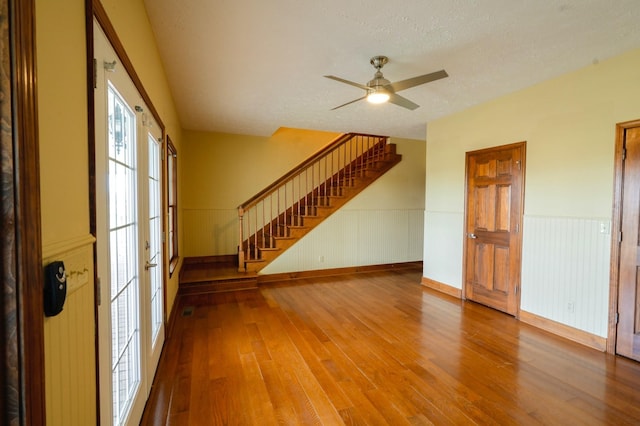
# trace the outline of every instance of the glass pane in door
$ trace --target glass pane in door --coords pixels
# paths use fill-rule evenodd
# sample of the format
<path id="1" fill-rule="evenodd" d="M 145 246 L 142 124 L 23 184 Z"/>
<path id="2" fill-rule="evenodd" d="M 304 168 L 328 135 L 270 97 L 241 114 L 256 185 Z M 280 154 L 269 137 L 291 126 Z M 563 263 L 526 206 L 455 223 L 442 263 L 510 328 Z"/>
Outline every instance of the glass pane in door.
<path id="1" fill-rule="evenodd" d="M 149 209 L 149 233 L 148 254 L 150 297 L 151 311 L 151 337 L 152 347 L 155 347 L 157 337 L 163 323 L 162 260 L 162 229 L 161 206 L 161 144 L 149 132 L 148 137 L 148 156 L 149 162 L 148 175 Z"/>
<path id="2" fill-rule="evenodd" d="M 110 288 L 112 361 L 113 425 L 121 425 L 126 418 L 141 381 L 140 342 L 139 291 L 139 264 L 138 259 L 139 241 L 137 217 L 137 167 L 136 144 L 136 115 L 116 90 L 109 84 L 108 91 L 108 147 L 109 253 L 111 269 Z"/>

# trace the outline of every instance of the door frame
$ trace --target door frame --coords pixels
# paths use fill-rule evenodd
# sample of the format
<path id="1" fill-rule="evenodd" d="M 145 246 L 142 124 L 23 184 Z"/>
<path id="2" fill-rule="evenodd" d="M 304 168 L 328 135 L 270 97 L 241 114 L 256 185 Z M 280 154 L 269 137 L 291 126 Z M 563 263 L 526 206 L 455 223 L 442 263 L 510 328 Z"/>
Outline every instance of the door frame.
<path id="1" fill-rule="evenodd" d="M 611 236 L 610 274 L 609 297 L 608 333 L 606 344 L 606 352 L 610 354 L 616 354 L 617 334 L 617 321 L 619 289 L 620 245 L 619 237 L 622 227 L 623 176 L 624 168 L 624 150 L 625 132 L 627 128 L 640 127 L 640 119 L 616 123 L 615 142 L 614 167 L 614 177 Z"/>
<path id="2" fill-rule="evenodd" d="M 470 155 L 479 154 L 521 147 L 522 148 L 521 169 L 521 195 L 520 204 L 519 229 L 517 233 L 518 242 L 517 253 L 519 260 L 519 267 L 517 272 L 518 282 L 515 289 L 516 293 L 516 302 L 517 306 L 515 318 L 519 319 L 520 315 L 521 299 L 522 252 L 523 236 L 524 201 L 525 197 L 526 179 L 526 151 L 527 145 L 526 141 L 512 143 L 465 152 L 465 174 L 464 197 L 463 252 L 462 279 L 461 299 L 466 300 L 467 251 L 468 241 L 467 235 L 468 223 L 468 187 L 469 159 Z"/>
<path id="3" fill-rule="evenodd" d="M 45 424 L 46 414 L 44 375 L 44 315 L 42 307 L 42 289 L 43 275 L 40 194 L 37 86 L 36 71 L 35 3 L 31 0 L 3 0 L 0 4 L 0 14 L 4 17 L 1 36 L 7 61 L 3 61 L 3 69 L 0 89 L 3 96 L 2 121 L 12 124 L 10 130 L 0 134 L 0 150 L 7 161 L 2 163 L 2 192 L 3 208 L 0 217 L 2 228 L 0 239 L 2 288 L 0 292 L 0 311 L 3 319 L 0 323 L 0 336 L 4 343 L 0 352 L 0 423 L 31 424 Z"/>
<path id="4" fill-rule="evenodd" d="M 96 170 L 95 157 L 96 151 L 94 93 L 94 62 L 94 46 L 93 27 L 95 19 L 101 27 L 119 59 L 122 66 L 131 79 L 154 119 L 161 130 L 163 159 L 162 169 L 165 169 L 167 139 L 165 126 L 148 93 L 145 89 L 108 15 L 100 0 L 85 0 L 85 26 L 86 50 L 88 130 L 89 174 L 90 224 L 90 233 L 95 236 L 97 229 L 97 213 Z M 97 252 L 94 244 L 94 280 L 95 286 L 94 315 L 96 326 L 98 326 L 98 301 Z M 162 277 L 163 281 L 163 319 L 166 330 L 168 320 L 167 305 L 167 268 L 164 268 Z M 96 389 L 100 390 L 99 353 L 99 337 L 96 332 L 95 345 Z M 100 420 L 100 393 L 96 392 L 96 413 L 98 425 Z M 166 206 L 165 175 L 162 181 L 162 206 Z M 163 207 L 162 216 L 162 230 L 166 232 L 166 215 Z M 166 260 L 166 244 L 163 243 L 163 261 Z"/>

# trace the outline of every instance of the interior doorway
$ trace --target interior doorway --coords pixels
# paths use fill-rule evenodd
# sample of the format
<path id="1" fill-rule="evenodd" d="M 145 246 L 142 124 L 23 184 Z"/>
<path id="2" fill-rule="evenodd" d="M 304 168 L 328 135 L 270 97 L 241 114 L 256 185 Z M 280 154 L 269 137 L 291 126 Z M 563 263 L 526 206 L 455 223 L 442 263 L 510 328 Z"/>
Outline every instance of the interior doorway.
<path id="1" fill-rule="evenodd" d="M 464 298 L 489 306 L 515 316 L 519 315 L 522 232 L 526 142 L 511 144 L 466 153 L 466 184 L 464 270 Z"/>

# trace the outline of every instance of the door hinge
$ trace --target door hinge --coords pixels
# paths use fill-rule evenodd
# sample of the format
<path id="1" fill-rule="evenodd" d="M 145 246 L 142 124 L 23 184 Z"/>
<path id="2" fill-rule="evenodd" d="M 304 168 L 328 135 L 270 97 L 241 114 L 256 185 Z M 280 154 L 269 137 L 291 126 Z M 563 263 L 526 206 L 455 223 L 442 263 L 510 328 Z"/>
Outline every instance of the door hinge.
<path id="1" fill-rule="evenodd" d="M 515 288 L 515 294 L 517 295 L 519 291 L 519 285 L 516 285 Z"/>
<path id="2" fill-rule="evenodd" d="M 622 244 L 621 243 L 623 239 L 623 234 L 621 230 L 618 234 L 618 244 Z"/>
<path id="3" fill-rule="evenodd" d="M 98 276 L 96 283 L 96 295 L 97 305 L 100 306 L 101 304 L 101 282 L 99 277 Z"/>
<path id="4" fill-rule="evenodd" d="M 626 160 L 626 156 L 627 152 L 626 147 L 622 149 L 622 161 L 625 161 Z"/>
<path id="5" fill-rule="evenodd" d="M 617 325 L 619 321 L 619 314 L 617 311 L 615 314 L 615 324 Z"/>
<path id="6" fill-rule="evenodd" d="M 162 235 L 162 242 L 164 245 L 165 241 L 165 233 L 163 230 Z"/>
<path id="7" fill-rule="evenodd" d="M 93 58 L 93 88 L 96 89 L 97 87 L 97 59 L 95 58 Z"/>
<path id="8" fill-rule="evenodd" d="M 519 223 L 517 223 L 515 227 L 515 233 L 519 233 Z"/>

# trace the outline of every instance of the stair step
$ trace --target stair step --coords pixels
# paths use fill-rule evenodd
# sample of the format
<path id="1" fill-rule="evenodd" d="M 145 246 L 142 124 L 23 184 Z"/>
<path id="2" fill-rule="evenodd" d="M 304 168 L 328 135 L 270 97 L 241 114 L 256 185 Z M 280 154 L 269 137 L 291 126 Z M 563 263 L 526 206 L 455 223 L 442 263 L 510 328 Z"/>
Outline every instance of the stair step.
<path id="1" fill-rule="evenodd" d="M 258 247 L 258 249 L 260 252 L 275 251 L 279 251 L 282 249 L 275 247 Z"/>
<path id="2" fill-rule="evenodd" d="M 212 280 L 205 280 L 189 283 L 180 283 L 179 290 L 179 295 L 194 295 L 207 293 L 253 289 L 258 288 L 257 280 L 257 276 L 252 277 L 221 280 L 214 279 Z"/>
<path id="3" fill-rule="evenodd" d="M 245 260 L 245 265 L 247 272 L 255 272 L 260 270 L 266 262 L 267 261 L 265 261 L 261 259 L 254 259 L 250 260 Z"/>
<path id="4" fill-rule="evenodd" d="M 295 239 L 295 237 L 287 236 L 275 236 L 273 237 L 276 241 L 279 240 L 290 240 Z"/>

